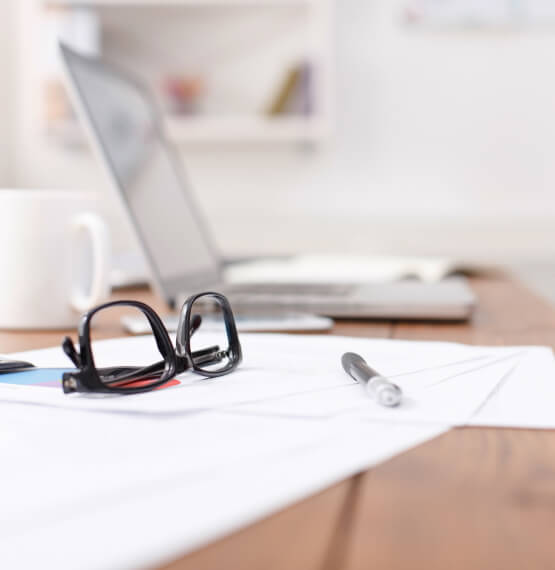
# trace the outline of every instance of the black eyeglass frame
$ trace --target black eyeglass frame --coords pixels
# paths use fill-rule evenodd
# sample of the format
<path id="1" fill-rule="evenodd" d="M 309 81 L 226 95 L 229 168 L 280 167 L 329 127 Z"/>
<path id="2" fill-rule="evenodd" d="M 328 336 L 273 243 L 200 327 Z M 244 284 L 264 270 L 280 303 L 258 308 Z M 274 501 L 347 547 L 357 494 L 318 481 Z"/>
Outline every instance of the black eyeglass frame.
<path id="1" fill-rule="evenodd" d="M 80 350 L 78 354 L 69 336 L 63 341 L 63 349 L 79 370 L 63 373 L 62 386 L 65 393 L 78 392 L 96 392 L 118 394 L 132 394 L 148 392 L 162 386 L 177 375 L 188 370 L 209 378 L 221 376 L 232 372 L 242 361 L 242 352 L 234 317 L 230 304 L 224 295 L 210 291 L 190 296 L 183 304 L 178 323 L 175 349 L 167 330 L 157 313 L 148 305 L 139 301 L 123 300 L 108 302 L 92 309 L 81 318 L 78 329 Z M 120 388 L 107 385 L 101 378 L 95 363 L 91 343 L 91 320 L 98 312 L 114 306 L 124 306 L 136 308 L 142 312 L 150 323 L 157 346 L 163 359 L 161 363 L 153 363 L 153 368 L 163 362 L 164 366 L 160 378 L 144 386 Z M 207 370 L 198 363 L 199 357 L 204 356 L 206 351 L 192 352 L 191 347 L 191 336 L 200 325 L 200 318 L 193 314 L 193 306 L 200 298 L 216 300 L 222 311 L 229 345 L 225 353 L 229 360 L 225 367 L 215 370 Z"/>

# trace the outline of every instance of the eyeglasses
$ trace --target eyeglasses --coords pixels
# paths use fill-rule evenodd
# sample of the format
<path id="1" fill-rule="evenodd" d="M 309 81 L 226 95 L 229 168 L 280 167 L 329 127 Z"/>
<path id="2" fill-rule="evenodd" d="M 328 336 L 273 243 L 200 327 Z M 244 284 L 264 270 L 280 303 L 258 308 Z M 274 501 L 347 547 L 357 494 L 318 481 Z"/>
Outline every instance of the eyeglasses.
<path id="1" fill-rule="evenodd" d="M 146 304 L 136 301 L 116 301 L 107 303 L 93 309 L 84 315 L 79 325 L 79 353 L 69 337 L 65 338 L 61 346 L 78 370 L 65 372 L 62 377 L 62 386 L 65 393 L 80 392 L 95 392 L 125 394 L 134 394 L 150 391 L 163 386 L 185 371 L 189 370 L 207 378 L 218 377 L 232 372 L 241 362 L 242 354 L 234 317 L 229 302 L 223 295 L 211 291 L 191 296 L 184 303 L 180 313 L 177 331 L 175 349 L 166 329 L 157 313 Z M 148 348 L 147 354 L 140 354 L 147 362 L 143 365 L 117 365 L 103 366 L 104 362 L 108 355 L 112 360 L 118 356 L 105 353 L 102 342 L 93 341 L 95 328 L 108 313 L 121 312 L 121 309 L 139 311 L 147 320 L 152 330 L 153 346 Z M 206 323 L 202 335 L 193 336 L 202 323 Z"/>

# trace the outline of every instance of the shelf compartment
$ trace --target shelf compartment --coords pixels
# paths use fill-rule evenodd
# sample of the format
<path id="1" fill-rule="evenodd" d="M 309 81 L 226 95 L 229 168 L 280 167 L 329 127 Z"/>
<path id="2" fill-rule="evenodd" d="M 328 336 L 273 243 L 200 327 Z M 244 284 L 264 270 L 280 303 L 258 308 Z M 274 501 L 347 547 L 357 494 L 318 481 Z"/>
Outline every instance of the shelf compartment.
<path id="1" fill-rule="evenodd" d="M 181 118 L 171 117 L 166 120 L 166 131 L 170 139 L 177 143 L 202 142 L 247 142 L 278 142 L 317 141 L 326 136 L 328 130 L 325 122 L 320 119 L 305 117 L 223 117 L 185 117 Z"/>
<path id="2" fill-rule="evenodd" d="M 43 4 L 48 7 L 111 7 L 109 6 L 120 7 L 128 6 L 130 7 L 151 6 L 155 7 L 174 6 L 235 6 L 286 5 L 295 5 L 312 4 L 318 2 L 318 0 L 43 0 Z"/>

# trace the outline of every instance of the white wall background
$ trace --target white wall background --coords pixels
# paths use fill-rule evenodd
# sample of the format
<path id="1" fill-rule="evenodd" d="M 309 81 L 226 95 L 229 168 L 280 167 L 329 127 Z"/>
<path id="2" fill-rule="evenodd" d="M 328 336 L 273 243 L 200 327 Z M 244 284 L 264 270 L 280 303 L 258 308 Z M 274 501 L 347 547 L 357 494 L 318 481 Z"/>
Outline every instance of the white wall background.
<path id="1" fill-rule="evenodd" d="M 12 47 L 11 28 L 11 4 L 6 4 L 0 13 L 0 186 L 8 183 L 9 178 L 9 154 L 11 150 L 10 140 L 11 128 L 10 120 L 11 102 L 10 96 L 11 92 L 9 81 L 11 76 L 10 71 L 10 48 Z"/>
<path id="2" fill-rule="evenodd" d="M 183 149 L 188 171 L 222 248 L 229 253 L 318 250 L 423 252 L 448 253 L 476 258 L 549 257 L 555 254 L 555 29 L 529 32 L 441 32 L 408 30 L 399 23 L 402 0 L 340 0 L 336 8 L 337 98 L 336 133 L 330 142 L 317 150 L 279 146 L 231 149 L 217 146 Z M 37 92 L 40 76 L 40 55 L 32 38 L 40 31 L 39 0 L 9 0 L 14 4 L 17 40 L 12 58 L 14 139 L 11 182 L 20 186 L 104 188 L 103 177 L 87 152 L 64 151 L 46 142 L 41 132 Z"/>

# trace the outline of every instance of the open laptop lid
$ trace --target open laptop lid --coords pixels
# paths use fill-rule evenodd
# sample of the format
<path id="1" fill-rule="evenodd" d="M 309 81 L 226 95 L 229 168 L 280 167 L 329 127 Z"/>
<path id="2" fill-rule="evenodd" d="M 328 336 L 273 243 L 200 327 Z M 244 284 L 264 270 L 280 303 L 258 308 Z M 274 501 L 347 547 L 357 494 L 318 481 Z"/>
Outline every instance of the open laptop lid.
<path id="1" fill-rule="evenodd" d="M 112 187 L 120 198 L 136 232 L 148 260 L 156 289 L 170 305 L 174 305 L 177 297 L 185 291 L 190 291 L 220 281 L 222 262 L 211 242 L 209 233 L 202 221 L 176 154 L 166 139 L 159 113 L 149 90 L 142 82 L 103 60 L 82 55 L 60 43 L 62 59 L 65 65 L 68 87 L 75 107 L 108 174 Z"/>

